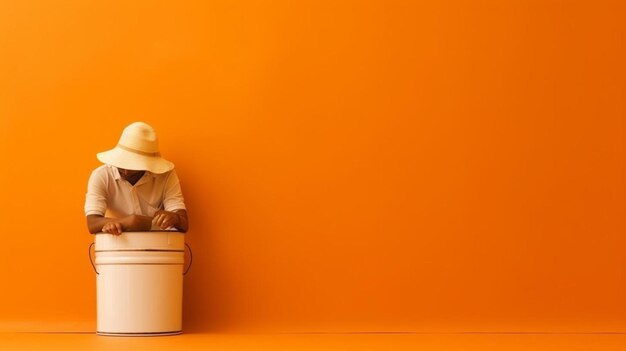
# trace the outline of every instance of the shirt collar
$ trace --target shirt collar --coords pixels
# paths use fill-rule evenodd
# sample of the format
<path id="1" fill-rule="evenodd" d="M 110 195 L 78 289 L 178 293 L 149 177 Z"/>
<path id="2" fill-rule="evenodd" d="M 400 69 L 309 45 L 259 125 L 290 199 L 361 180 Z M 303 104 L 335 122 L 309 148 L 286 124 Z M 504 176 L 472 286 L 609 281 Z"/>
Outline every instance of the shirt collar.
<path id="1" fill-rule="evenodd" d="M 145 170 L 145 174 L 135 183 L 135 186 L 139 185 L 143 183 L 150 177 L 155 178 L 156 174 L 153 173 Z M 108 165 L 112 170 L 113 175 L 115 180 L 117 181 L 122 179 L 117 167 L 112 166 Z"/>
<path id="2" fill-rule="evenodd" d="M 115 180 L 121 180 L 121 176 L 117 168 L 113 166 L 108 165 L 108 166 L 111 170 L 113 174 Z"/>

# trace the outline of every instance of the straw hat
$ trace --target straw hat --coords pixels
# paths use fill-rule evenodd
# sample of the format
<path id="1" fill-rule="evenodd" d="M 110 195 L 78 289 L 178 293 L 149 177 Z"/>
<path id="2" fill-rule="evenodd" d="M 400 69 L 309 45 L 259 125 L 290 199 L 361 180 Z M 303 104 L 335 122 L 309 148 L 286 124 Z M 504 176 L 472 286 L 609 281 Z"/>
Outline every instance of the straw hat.
<path id="1" fill-rule="evenodd" d="M 110 150 L 103 152 L 97 154 L 97 158 L 102 162 L 119 168 L 131 170 L 146 170 L 158 174 L 167 172 L 175 168 L 173 163 L 162 158 L 159 153 L 156 133 L 151 126 L 143 122 L 136 122 L 129 125 L 124 129 L 116 147 Z"/>

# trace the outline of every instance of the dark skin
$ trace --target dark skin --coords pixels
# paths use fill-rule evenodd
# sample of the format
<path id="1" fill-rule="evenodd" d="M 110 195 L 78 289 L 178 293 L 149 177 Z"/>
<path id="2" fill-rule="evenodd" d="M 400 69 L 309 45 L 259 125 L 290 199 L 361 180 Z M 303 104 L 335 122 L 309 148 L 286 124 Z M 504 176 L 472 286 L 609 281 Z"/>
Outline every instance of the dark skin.
<path id="1" fill-rule="evenodd" d="M 87 225 L 90 233 L 94 234 L 100 232 L 108 233 L 118 235 L 125 231 L 127 232 L 136 231 L 149 231 L 153 223 L 163 229 L 174 227 L 180 231 L 187 232 L 188 228 L 188 223 L 187 212 L 183 210 L 170 211 L 158 210 L 153 217 L 138 215 L 131 215 L 121 218 L 111 218 L 98 215 L 87 215 Z M 129 170 L 118 168 L 121 178 L 134 186 L 145 173 L 145 171 Z"/>

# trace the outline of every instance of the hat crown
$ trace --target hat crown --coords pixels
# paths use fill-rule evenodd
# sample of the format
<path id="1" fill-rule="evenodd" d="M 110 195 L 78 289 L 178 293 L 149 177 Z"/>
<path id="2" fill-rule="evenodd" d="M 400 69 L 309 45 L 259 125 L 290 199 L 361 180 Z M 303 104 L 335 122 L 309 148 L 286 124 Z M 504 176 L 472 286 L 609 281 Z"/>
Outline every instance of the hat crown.
<path id="1" fill-rule="evenodd" d="M 123 131 L 118 144 L 138 151 L 150 153 L 158 153 L 158 139 L 155 131 L 149 124 L 142 122 L 134 122 L 126 127 Z"/>

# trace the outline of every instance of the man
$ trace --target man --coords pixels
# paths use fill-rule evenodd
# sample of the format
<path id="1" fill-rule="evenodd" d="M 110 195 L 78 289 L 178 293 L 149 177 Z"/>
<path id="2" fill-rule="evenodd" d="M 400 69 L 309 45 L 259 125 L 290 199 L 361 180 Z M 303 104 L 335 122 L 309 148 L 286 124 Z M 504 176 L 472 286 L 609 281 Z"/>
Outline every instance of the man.
<path id="1" fill-rule="evenodd" d="M 188 219 L 180 184 L 172 163 L 162 158 L 158 150 L 158 141 L 154 129 L 148 124 L 136 121 L 125 128 L 116 147 L 110 150 L 97 154 L 97 158 L 104 164 L 93 171 L 89 179 L 84 210 L 87 218 L 87 225 L 91 234 L 102 232 L 118 235 L 125 231 L 176 230 L 184 232 L 188 231 Z"/>

